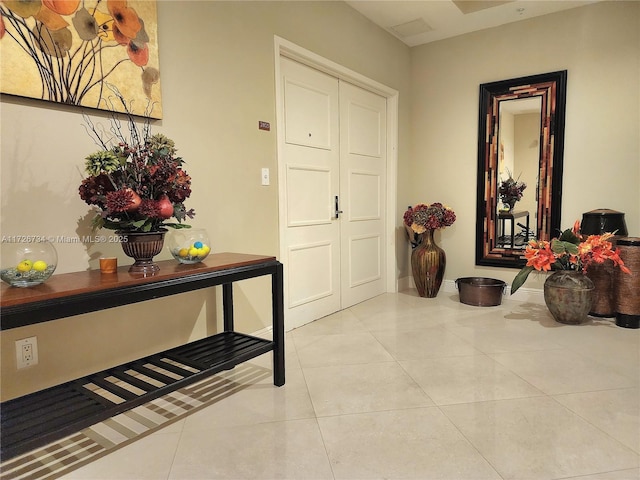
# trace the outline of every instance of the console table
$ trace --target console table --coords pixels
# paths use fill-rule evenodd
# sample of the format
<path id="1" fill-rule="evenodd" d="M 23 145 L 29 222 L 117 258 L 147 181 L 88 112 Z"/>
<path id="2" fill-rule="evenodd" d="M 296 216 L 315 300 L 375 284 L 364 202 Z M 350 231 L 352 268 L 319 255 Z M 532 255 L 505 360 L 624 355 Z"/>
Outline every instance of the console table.
<path id="1" fill-rule="evenodd" d="M 526 217 L 526 225 L 525 223 L 526 231 L 526 244 L 529 240 L 529 227 L 530 223 L 528 211 L 521 211 L 517 212 L 499 212 L 498 216 L 500 228 L 499 230 L 498 239 L 505 237 L 505 222 L 510 219 L 511 225 L 510 246 L 513 250 L 515 247 L 515 228 L 516 224 L 515 219 L 523 217 Z M 502 241 L 503 247 L 505 242 Z"/>
<path id="2" fill-rule="evenodd" d="M 55 275 L 45 283 L 31 288 L 18 288 L 2 284 L 0 292 L 0 321 L 3 330 L 39 323 L 214 286 L 222 284 L 224 331 L 206 338 L 5 402 L 0 406 L 1 420 L 1 459 L 5 460 L 39 447 L 209 376 L 273 350 L 273 365 L 274 385 L 281 386 L 285 384 L 284 343 L 283 265 L 273 257 L 231 253 L 211 254 L 204 262 L 192 265 L 181 264 L 173 260 L 157 262 L 161 270 L 154 275 L 146 277 L 128 273 L 128 266 L 120 267 L 116 274 L 103 274 L 97 270 Z M 266 275 L 271 275 L 273 340 L 267 340 L 234 331 L 233 300 L 233 282 Z"/>

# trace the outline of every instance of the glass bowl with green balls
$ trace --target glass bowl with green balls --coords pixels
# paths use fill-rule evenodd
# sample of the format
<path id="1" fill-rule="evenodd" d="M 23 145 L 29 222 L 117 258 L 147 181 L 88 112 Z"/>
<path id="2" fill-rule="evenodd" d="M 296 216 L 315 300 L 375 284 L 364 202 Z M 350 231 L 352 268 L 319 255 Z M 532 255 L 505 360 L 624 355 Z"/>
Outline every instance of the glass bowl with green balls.
<path id="1" fill-rule="evenodd" d="M 16 287 L 31 287 L 41 284 L 50 278 L 56 268 L 58 260 L 56 250 L 52 243 L 46 239 L 35 236 L 26 236 L 3 236 L 1 245 L 0 268 L 0 278 L 5 282 Z"/>
<path id="2" fill-rule="evenodd" d="M 177 229 L 171 232 L 167 243 L 172 255 L 178 262 L 186 264 L 195 264 L 200 262 L 208 256 L 211 250 L 208 234 L 205 229 L 191 228 Z"/>

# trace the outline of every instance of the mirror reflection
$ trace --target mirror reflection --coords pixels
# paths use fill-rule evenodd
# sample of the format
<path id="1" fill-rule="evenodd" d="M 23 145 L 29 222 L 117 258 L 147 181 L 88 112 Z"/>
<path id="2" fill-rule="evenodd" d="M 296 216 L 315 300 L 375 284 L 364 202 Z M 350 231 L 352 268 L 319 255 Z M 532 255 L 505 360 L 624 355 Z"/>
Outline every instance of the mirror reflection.
<path id="1" fill-rule="evenodd" d="M 503 101 L 499 104 L 498 168 L 499 184 L 496 194 L 500 200 L 497 205 L 496 237 L 498 246 L 524 249 L 528 241 L 537 238 L 536 232 L 530 228 L 536 224 L 537 212 L 537 196 L 539 173 L 541 112 L 542 105 L 541 96 Z"/>
<path id="2" fill-rule="evenodd" d="M 564 137 L 564 113 L 566 94 L 566 70 L 495 82 L 480 85 L 480 99 L 478 153 L 478 189 L 476 247 L 476 265 L 519 267 L 525 264 L 524 253 L 527 242 L 532 239 L 549 240 L 560 227 L 560 208 L 562 181 L 562 161 Z"/>

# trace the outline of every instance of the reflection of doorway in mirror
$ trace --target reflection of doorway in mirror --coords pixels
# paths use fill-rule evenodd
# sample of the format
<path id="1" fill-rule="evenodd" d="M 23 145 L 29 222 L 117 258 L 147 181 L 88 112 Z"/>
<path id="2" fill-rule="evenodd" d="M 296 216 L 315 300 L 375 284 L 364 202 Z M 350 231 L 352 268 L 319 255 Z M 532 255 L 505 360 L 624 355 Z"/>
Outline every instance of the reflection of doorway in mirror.
<path id="1" fill-rule="evenodd" d="M 499 182 L 508 179 L 510 175 L 517 181 L 523 181 L 527 186 L 523 193 L 522 199 L 516 204 L 515 211 L 519 212 L 526 211 L 530 214 L 530 225 L 536 225 L 540 159 L 541 112 L 542 106 L 542 99 L 539 95 L 533 97 L 501 101 L 499 105 L 499 143 L 500 147 Z M 527 233 L 515 222 L 506 222 L 505 231 L 500 233 L 507 236 L 516 235 Z M 526 235 L 520 235 L 522 241 L 516 241 L 516 247 L 524 248 Z M 502 205 L 498 202 L 497 209 L 501 209 Z"/>

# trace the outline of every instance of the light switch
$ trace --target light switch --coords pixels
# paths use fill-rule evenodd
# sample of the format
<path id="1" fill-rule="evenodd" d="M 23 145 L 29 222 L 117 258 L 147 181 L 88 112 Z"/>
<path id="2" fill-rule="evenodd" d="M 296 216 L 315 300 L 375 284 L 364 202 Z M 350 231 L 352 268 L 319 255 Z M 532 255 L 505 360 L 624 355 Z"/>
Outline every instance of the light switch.
<path id="1" fill-rule="evenodd" d="M 270 177 L 269 168 L 262 168 L 261 179 L 261 185 L 266 186 L 270 185 Z"/>

